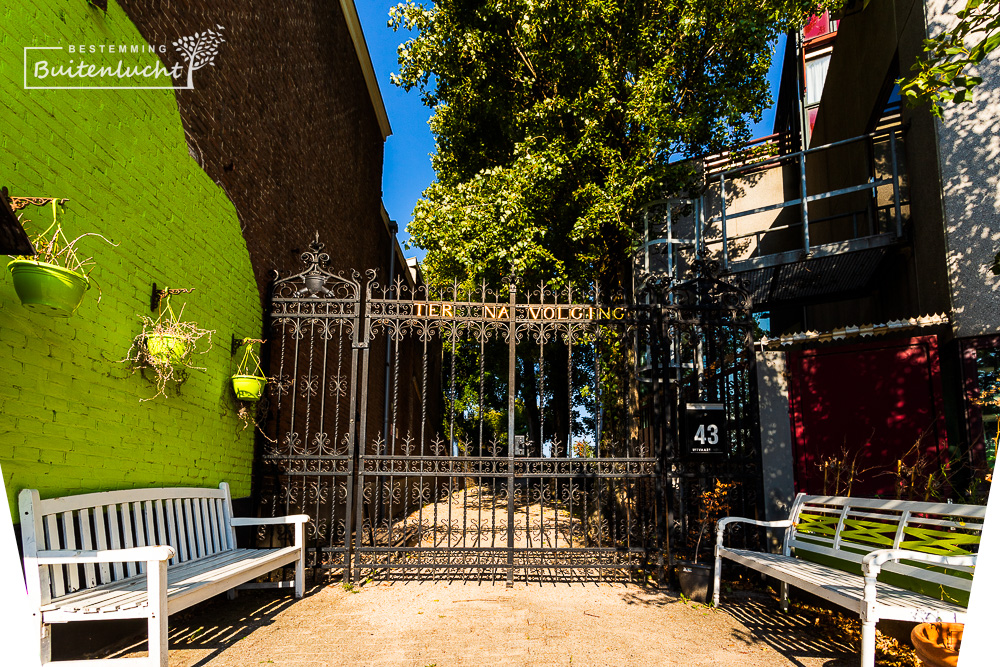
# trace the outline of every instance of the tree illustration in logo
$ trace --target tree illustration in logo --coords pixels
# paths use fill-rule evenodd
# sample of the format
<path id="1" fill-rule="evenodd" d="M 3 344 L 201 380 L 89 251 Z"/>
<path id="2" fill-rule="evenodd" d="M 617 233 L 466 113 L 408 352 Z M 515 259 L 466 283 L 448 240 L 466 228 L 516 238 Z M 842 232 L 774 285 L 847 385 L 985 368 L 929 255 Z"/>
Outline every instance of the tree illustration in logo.
<path id="1" fill-rule="evenodd" d="M 222 36 L 223 26 L 217 25 L 217 30 L 210 29 L 203 32 L 197 32 L 192 36 L 183 37 L 171 43 L 181 54 L 184 61 L 188 64 L 187 79 L 187 89 L 193 89 L 193 72 L 207 65 L 214 66 L 214 59 L 221 45 L 225 41 Z"/>

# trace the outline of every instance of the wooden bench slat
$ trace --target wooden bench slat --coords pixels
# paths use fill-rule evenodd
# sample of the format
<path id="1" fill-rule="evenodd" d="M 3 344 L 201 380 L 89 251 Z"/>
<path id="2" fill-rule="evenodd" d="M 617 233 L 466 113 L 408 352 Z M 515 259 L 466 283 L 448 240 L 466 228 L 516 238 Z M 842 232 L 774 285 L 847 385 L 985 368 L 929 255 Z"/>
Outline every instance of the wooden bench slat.
<path id="1" fill-rule="evenodd" d="M 219 517 L 216 512 L 216 506 L 214 501 L 206 499 L 204 502 L 206 507 L 207 513 L 211 527 L 211 535 L 214 552 L 219 552 L 224 550 L 224 546 L 221 541 L 219 521 Z"/>
<path id="2" fill-rule="evenodd" d="M 194 535 L 195 527 L 193 521 L 191 502 L 190 498 L 182 500 L 184 514 L 188 551 L 190 559 L 195 559 L 201 556 L 197 549 L 197 544 Z"/>
<path id="3" fill-rule="evenodd" d="M 109 605 L 128 600 L 137 592 L 145 594 L 145 575 L 138 575 L 106 586 L 102 586 L 94 589 L 86 589 L 74 594 L 53 601 L 42 609 L 62 607 L 79 608 L 96 605 Z M 211 568 L 213 565 L 196 559 L 168 570 L 168 586 L 172 577 L 185 579 Z M 246 558 L 244 554 L 229 551 L 222 560 L 216 561 L 216 565 L 224 567 L 230 562 L 236 562 Z"/>
<path id="4" fill-rule="evenodd" d="M 141 502 L 136 501 L 131 504 L 133 523 L 134 521 L 134 532 L 133 536 L 136 547 L 142 547 L 147 546 L 146 537 L 145 519 Z M 137 560 L 136 567 L 139 573 L 145 573 L 145 563 Z"/>
<path id="5" fill-rule="evenodd" d="M 121 528 L 118 516 L 118 505 L 106 505 L 106 511 L 108 518 L 110 538 L 110 548 L 115 549 L 122 549 Z M 123 563 L 111 563 L 114 581 L 122 579 L 124 575 Z"/>
<path id="6" fill-rule="evenodd" d="M 94 547 L 90 517 L 90 509 L 84 508 L 79 511 L 78 515 L 80 524 L 81 542 L 84 550 L 92 550 Z M 96 570 L 94 564 L 86 562 L 83 566 L 87 587 L 90 588 L 97 584 Z"/>
<path id="7" fill-rule="evenodd" d="M 93 509 L 93 520 L 95 531 L 95 537 L 98 550 L 104 550 L 108 549 L 108 542 L 106 520 L 103 507 L 98 506 Z M 112 581 L 111 568 L 109 563 L 100 563 L 97 568 L 101 583 L 108 583 Z"/>
<path id="8" fill-rule="evenodd" d="M 260 562 L 289 555 L 294 551 L 293 547 L 268 549 L 251 549 L 227 552 L 203 559 L 189 562 L 168 570 L 168 596 L 176 596 L 195 586 L 224 580 L 239 572 Z M 58 609 L 74 609 L 81 613 L 100 613 L 109 614 L 118 609 L 130 609 L 146 603 L 146 578 L 144 574 L 125 581 L 81 592 L 52 602 L 42 608 L 44 613 Z"/>
<path id="9" fill-rule="evenodd" d="M 169 498 L 168 505 L 170 512 L 170 519 L 168 519 L 168 523 L 172 522 L 174 539 L 176 540 L 177 560 L 178 564 L 188 559 L 186 545 L 186 541 L 184 537 L 184 531 L 183 515 L 180 502 Z"/>
<path id="10" fill-rule="evenodd" d="M 166 525 L 162 499 L 157 499 L 154 503 L 155 516 L 156 520 L 157 532 L 156 545 L 170 545 L 169 537 Z"/>
<path id="11" fill-rule="evenodd" d="M 163 498 L 198 498 L 202 497 L 225 498 L 225 492 L 220 489 L 178 487 L 131 489 L 125 490 L 84 494 L 40 500 L 38 511 L 43 515 L 68 511 L 77 511 L 83 508 L 90 508 L 100 505 L 119 504 Z"/>
<path id="12" fill-rule="evenodd" d="M 757 565 L 766 566 L 769 574 L 803 588 L 821 588 L 825 590 L 820 595 L 827 598 L 827 593 L 833 593 L 860 603 L 863 599 L 864 582 L 862 577 L 821 564 L 781 555 L 741 550 L 727 549 L 728 554 L 739 555 L 739 562 L 751 566 Z M 964 612 L 965 608 L 951 602 L 937 600 L 918 593 L 883 582 L 877 582 L 878 593 L 877 598 L 880 605 L 901 607 L 916 606 L 921 609 L 930 610 L 940 610 L 948 612 Z"/>
<path id="13" fill-rule="evenodd" d="M 195 520 L 195 534 L 197 542 L 198 553 L 200 558 L 206 557 L 209 553 L 205 543 L 205 535 L 204 524 L 201 511 L 202 510 L 200 499 L 194 499 L 192 502 L 192 510 Z"/>
<path id="14" fill-rule="evenodd" d="M 133 536 L 131 512 L 129 503 L 125 502 L 120 505 L 121 518 L 123 531 L 123 544 L 124 548 L 132 548 L 136 546 Z M 130 561 L 125 563 L 126 577 L 134 577 L 137 573 L 136 563 Z"/>
<path id="15" fill-rule="evenodd" d="M 51 549 L 57 549 L 62 548 L 57 521 L 57 517 L 53 514 L 45 517 L 46 541 L 45 539 L 46 548 Z M 51 571 L 52 593 L 55 598 L 65 594 L 64 575 L 63 566 L 55 565 L 49 566 Z"/>
<path id="16" fill-rule="evenodd" d="M 72 512 L 65 512 L 61 514 L 61 520 L 64 527 L 65 543 L 66 549 L 76 549 L 76 540 L 75 519 Z M 68 579 L 66 588 L 68 592 L 74 592 L 80 588 L 79 570 L 77 566 L 70 565 L 66 567 Z"/>

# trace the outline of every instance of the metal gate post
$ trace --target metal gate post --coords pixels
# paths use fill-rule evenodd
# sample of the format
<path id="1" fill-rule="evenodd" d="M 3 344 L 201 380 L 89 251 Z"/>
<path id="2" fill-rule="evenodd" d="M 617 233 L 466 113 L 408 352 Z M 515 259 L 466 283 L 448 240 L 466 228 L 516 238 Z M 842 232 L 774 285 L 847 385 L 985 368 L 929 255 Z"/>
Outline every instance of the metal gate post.
<path id="1" fill-rule="evenodd" d="M 516 374 L 516 285 L 513 275 L 510 280 L 509 301 L 509 318 L 508 373 L 508 488 L 507 500 L 508 504 L 507 513 L 508 517 L 507 532 L 507 588 L 513 588 L 514 564 L 514 523 L 515 519 L 514 496 L 514 449 Z"/>
<path id="2" fill-rule="evenodd" d="M 654 328 L 651 365 L 651 377 L 654 381 L 653 394 L 653 444 L 655 487 L 655 500 L 657 547 L 657 587 L 666 588 L 665 568 L 669 561 L 669 552 L 668 509 L 666 475 L 666 456 L 668 444 L 673 445 L 669 430 L 672 419 L 672 388 L 670 359 L 664 356 L 662 339 L 667 335 L 663 316 L 664 308 L 657 304 L 655 312 L 650 314 L 652 322 L 646 325 Z M 660 380 L 660 386 L 656 387 L 656 379 Z"/>

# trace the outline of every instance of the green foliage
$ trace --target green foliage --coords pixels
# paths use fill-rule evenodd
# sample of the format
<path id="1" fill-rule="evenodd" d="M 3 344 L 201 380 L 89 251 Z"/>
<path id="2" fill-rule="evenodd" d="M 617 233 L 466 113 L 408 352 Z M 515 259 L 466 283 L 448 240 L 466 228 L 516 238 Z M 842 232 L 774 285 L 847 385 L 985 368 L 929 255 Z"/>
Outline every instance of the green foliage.
<path id="1" fill-rule="evenodd" d="M 915 73 L 909 78 L 899 80 L 901 93 L 911 107 L 930 102 L 932 114 L 941 117 L 944 102 L 960 103 L 973 100 L 972 90 L 983 81 L 982 77 L 969 75 L 969 69 L 977 65 L 1000 44 L 1000 0 L 968 0 L 964 8 L 955 14 L 959 21 L 954 28 L 923 42 L 926 59 L 916 61 L 911 68 Z"/>
<path id="2" fill-rule="evenodd" d="M 430 123 L 438 144 L 432 162 L 438 178 L 423 194 L 408 230 L 415 244 L 426 249 L 425 276 L 434 283 L 496 281 L 513 269 L 533 281 L 589 283 L 596 274 L 607 292 L 623 292 L 635 239 L 632 223 L 637 207 L 656 196 L 680 194 L 697 186 L 697 176 L 690 164 L 679 164 L 677 159 L 744 143 L 749 137 L 748 125 L 770 104 L 767 76 L 775 37 L 833 2 L 821 0 L 441 0 L 428 7 L 410 0 L 391 9 L 390 27 L 417 31 L 416 37 L 399 46 L 400 71 L 392 81 L 407 90 L 418 87 L 426 104 L 435 110 Z"/>

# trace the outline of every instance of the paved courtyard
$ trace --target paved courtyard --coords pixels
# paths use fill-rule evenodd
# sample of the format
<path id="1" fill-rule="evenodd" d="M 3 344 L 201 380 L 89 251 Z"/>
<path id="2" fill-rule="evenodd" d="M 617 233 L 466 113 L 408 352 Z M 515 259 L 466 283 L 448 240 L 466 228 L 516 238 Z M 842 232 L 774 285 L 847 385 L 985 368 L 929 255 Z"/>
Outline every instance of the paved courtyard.
<path id="1" fill-rule="evenodd" d="M 844 667 L 858 663 L 852 645 L 824 640 L 808 614 L 783 615 L 772 600 L 758 596 L 736 596 L 716 611 L 661 592 L 625 583 L 519 583 L 509 590 L 503 584 L 437 581 L 372 582 L 351 591 L 339 585 L 312 588 L 301 601 L 281 591 L 243 591 L 235 602 L 217 599 L 170 619 L 170 667 L 246 667 L 254 665 L 280 665 L 286 667 L 320 667 L 358 665 L 419 667 L 465 665 L 678 665 Z M 113 654 L 134 657 L 145 654 L 144 640 Z"/>

